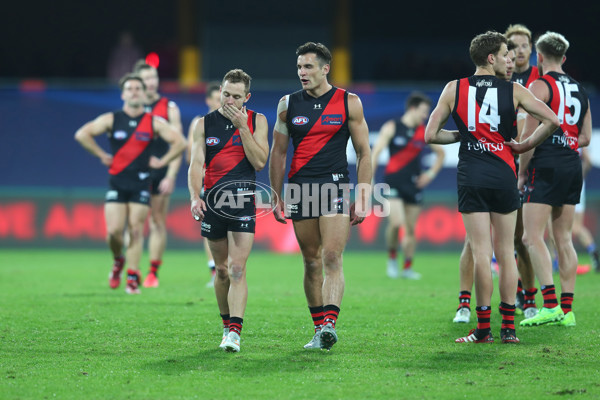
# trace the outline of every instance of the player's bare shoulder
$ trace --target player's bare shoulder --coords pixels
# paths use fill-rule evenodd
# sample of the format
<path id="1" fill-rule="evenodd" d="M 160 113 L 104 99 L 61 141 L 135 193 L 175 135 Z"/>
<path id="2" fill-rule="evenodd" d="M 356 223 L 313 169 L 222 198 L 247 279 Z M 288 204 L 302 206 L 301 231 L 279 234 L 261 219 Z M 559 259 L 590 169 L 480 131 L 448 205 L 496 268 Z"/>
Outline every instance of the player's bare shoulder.
<path id="1" fill-rule="evenodd" d="M 349 114 L 348 116 L 350 120 L 359 119 L 363 119 L 364 117 L 363 106 L 360 97 L 354 93 L 348 92 L 348 110 Z"/>
<path id="2" fill-rule="evenodd" d="M 277 113 L 278 117 L 285 121 L 285 120 L 287 116 L 287 111 L 289 103 L 289 95 L 285 95 L 279 100 L 277 108 Z"/>
<path id="3" fill-rule="evenodd" d="M 114 112 L 107 112 L 100 115 L 95 119 L 89 122 L 94 126 L 95 130 L 103 132 L 107 131 L 112 130 L 114 123 Z"/>
<path id="4" fill-rule="evenodd" d="M 189 133 L 190 137 L 191 135 L 192 141 L 196 141 L 199 137 L 200 138 L 204 136 L 204 123 L 205 117 L 203 116 L 197 115 L 199 116 L 194 117 L 190 125 Z"/>

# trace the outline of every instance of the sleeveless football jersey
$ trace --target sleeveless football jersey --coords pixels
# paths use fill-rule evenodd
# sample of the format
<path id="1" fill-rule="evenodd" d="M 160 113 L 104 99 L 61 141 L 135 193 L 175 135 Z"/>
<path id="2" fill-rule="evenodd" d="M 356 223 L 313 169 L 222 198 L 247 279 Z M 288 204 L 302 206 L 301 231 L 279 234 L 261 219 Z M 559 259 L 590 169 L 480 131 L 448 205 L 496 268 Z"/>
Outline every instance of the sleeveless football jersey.
<path id="1" fill-rule="evenodd" d="M 149 105 L 145 107 L 147 112 L 153 115 L 161 117 L 168 121 L 168 107 L 171 102 L 165 97 L 161 97 L 156 101 Z M 163 139 L 158 135 L 157 135 L 152 145 L 151 151 L 153 155 L 159 158 L 168 152 L 169 148 L 169 144 Z"/>
<path id="2" fill-rule="evenodd" d="M 207 191 L 215 186 L 227 182 L 240 181 L 240 183 L 252 183 L 248 186 L 241 185 L 252 191 L 255 189 L 255 183 L 256 176 L 255 169 L 247 158 L 245 154 L 240 133 L 230 120 L 225 117 L 217 110 L 207 114 L 204 118 L 205 139 L 206 147 L 206 157 L 205 162 L 206 168 L 206 172 L 204 180 L 204 186 Z M 256 113 L 251 110 L 247 110 L 248 118 L 248 125 L 251 133 L 254 134 L 256 123 Z"/>
<path id="3" fill-rule="evenodd" d="M 420 174 L 421 170 L 421 165 L 422 153 L 426 146 L 424 138 L 425 126 L 421 125 L 415 128 L 409 128 L 400 121 L 402 120 L 395 120 L 395 133 L 390 141 L 388 146 L 390 158 L 384 172 L 385 175 L 397 174 L 399 175 L 412 176 Z"/>
<path id="4" fill-rule="evenodd" d="M 530 66 L 526 71 L 518 73 L 517 72 L 513 72 L 511 79 L 512 82 L 518 83 L 527 88 L 528 88 L 531 83 L 539 78 L 539 71 L 537 66 Z"/>
<path id="5" fill-rule="evenodd" d="M 109 141 L 113 157 L 113 162 L 109 169 L 109 174 L 115 176 L 136 180 L 136 181 L 146 179 L 149 175 L 149 161 L 151 153 L 150 146 L 155 136 L 152 124 L 152 115 L 148 113 L 144 113 L 137 117 L 133 118 L 129 116 L 123 111 L 115 111 L 113 127 L 112 131 L 108 133 Z"/>
<path id="6" fill-rule="evenodd" d="M 294 148 L 294 152 L 288 177 L 316 177 L 338 173 L 348 175 L 348 164 L 346 154 L 347 143 L 350 136 L 348 125 L 348 95 L 345 90 L 334 87 L 329 91 L 316 99 L 303 90 L 290 94 L 287 113 L 287 126 Z"/>
<path id="7" fill-rule="evenodd" d="M 457 180 L 459 185 L 503 189 L 513 189 L 516 185 L 516 170 L 513 153 L 510 147 L 504 145 L 504 141 L 509 141 L 517 135 L 514 126 L 516 115 L 513 99 L 513 83 L 507 82 L 490 75 L 477 75 L 457 81 L 455 104 L 452 115 L 460 133 L 460 144 Z"/>
<path id="8" fill-rule="evenodd" d="M 588 110 L 588 96 L 584 88 L 576 81 L 568 75 L 555 72 L 550 72 L 540 78 L 548 87 L 550 94 L 547 104 L 558 117 L 560 126 L 556 131 L 534 150 L 532 162 L 535 160 L 537 166 L 556 166 L 557 157 L 561 158 L 561 162 L 579 162 L 578 147 L 578 139 L 585 115 Z"/>

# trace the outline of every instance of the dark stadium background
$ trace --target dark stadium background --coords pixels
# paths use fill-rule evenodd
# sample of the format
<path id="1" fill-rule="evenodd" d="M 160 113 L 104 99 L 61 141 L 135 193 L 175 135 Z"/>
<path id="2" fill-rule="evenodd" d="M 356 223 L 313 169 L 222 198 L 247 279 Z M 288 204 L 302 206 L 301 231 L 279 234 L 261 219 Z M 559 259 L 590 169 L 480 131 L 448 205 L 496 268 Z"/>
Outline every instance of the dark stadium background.
<path id="1" fill-rule="evenodd" d="M 160 57 L 161 91 L 180 105 L 185 131 L 194 115 L 204 114 L 203 92 L 207 81 L 219 80 L 228 69 L 240 66 L 254 77 L 250 107 L 265 114 L 272 128 L 277 101 L 282 95 L 299 89 L 295 67 L 295 48 L 306 41 L 319 41 L 349 56 L 347 64 L 334 57 L 331 73 L 343 71 L 351 79 L 340 85 L 360 94 L 371 132 L 375 134 L 385 120 L 401 115 L 405 98 L 413 90 L 424 90 L 436 101 L 446 81 L 471 74 L 474 69 L 467 53 L 472 36 L 490 29 L 503 32 L 510 23 L 524 23 L 536 36 L 550 29 L 563 33 L 571 43 L 564 70 L 586 85 L 592 103 L 593 121 L 600 121 L 597 35 L 593 33 L 600 10 L 599 2 L 568 3 L 555 1 L 520 5 L 465 3 L 397 2 L 336 1 L 305 2 L 257 1 L 107 1 L 101 2 L 12 2 L 5 7 L 0 46 L 0 125 L 1 129 L 0 166 L 5 173 L 0 182 L 0 243 L 4 246 L 61 245 L 102 245 L 101 206 L 107 171 L 72 140 L 76 128 L 101 113 L 121 107 L 117 86 L 107 78 L 107 60 L 122 31 L 130 31 L 143 53 L 157 52 Z M 422 236 L 423 246 L 458 246 L 464 233 L 455 217 L 455 169 L 449 166 L 429 189 Z M 181 169 L 172 211 L 173 246 L 189 246 L 199 239 L 191 229 L 174 231 L 188 220 L 185 168 Z M 588 179 L 588 224 L 595 233 L 600 199 L 600 175 L 595 168 Z M 381 224 L 375 223 L 351 237 L 351 246 L 365 248 L 382 247 Z M 186 50 L 193 50 L 200 61 L 196 70 L 178 61 Z M 600 144 L 591 146 L 595 166 L 600 168 Z M 446 232 L 446 236 L 430 236 L 430 230 Z M 266 170 L 257 177 L 267 183 Z M 86 223 L 81 215 L 95 215 Z M 192 82 L 184 81 L 191 72 Z"/>

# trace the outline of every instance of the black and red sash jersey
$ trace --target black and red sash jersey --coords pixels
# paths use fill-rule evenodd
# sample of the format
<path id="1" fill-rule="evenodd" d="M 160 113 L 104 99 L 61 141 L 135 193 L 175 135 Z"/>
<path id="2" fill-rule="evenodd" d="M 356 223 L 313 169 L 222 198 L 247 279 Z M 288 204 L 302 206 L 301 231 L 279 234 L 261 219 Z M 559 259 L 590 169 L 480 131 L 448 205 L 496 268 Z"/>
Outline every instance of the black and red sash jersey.
<path id="1" fill-rule="evenodd" d="M 331 174 L 343 174 L 348 177 L 348 164 L 346 154 L 346 149 L 350 133 L 348 126 L 348 93 L 342 89 L 334 87 L 329 91 L 316 99 L 302 90 L 289 95 L 286 124 L 294 147 L 294 152 L 288 177 L 318 177 Z"/>
<path id="2" fill-rule="evenodd" d="M 510 147 L 504 145 L 504 141 L 509 141 L 517 135 L 514 126 L 516 115 L 513 99 L 513 83 L 504 81 L 490 75 L 477 75 L 457 80 L 455 104 L 452 115 L 460 133 L 460 144 L 457 180 L 459 185 L 491 188 L 512 189 L 516 186 L 516 170 L 513 153 Z"/>
<path id="3" fill-rule="evenodd" d="M 424 138 L 425 128 L 423 124 L 415 128 L 409 128 L 400 120 L 395 120 L 395 134 L 391 139 L 388 146 L 390 157 L 384 172 L 385 175 L 392 175 L 412 177 L 421 173 L 421 165 L 422 153 L 426 146 Z"/>
<path id="4" fill-rule="evenodd" d="M 149 175 L 149 161 L 151 154 L 150 147 L 155 136 L 152 123 L 152 115 L 148 113 L 144 113 L 138 117 L 132 118 L 123 111 L 113 111 L 114 118 L 113 127 L 108 134 L 110 146 L 113 156 L 113 161 L 109 169 L 109 174 L 134 180 L 145 180 Z"/>
<path id="5" fill-rule="evenodd" d="M 151 104 L 145 107 L 147 113 L 151 113 L 152 115 L 161 117 L 168 121 L 168 106 L 172 103 L 168 98 L 162 97 L 157 100 Z M 151 149 L 152 155 L 159 158 L 163 156 L 168 152 L 169 148 L 169 144 L 157 134 L 156 137 L 152 144 Z"/>
<path id="6" fill-rule="evenodd" d="M 206 171 L 204 182 L 205 190 L 209 190 L 214 187 L 226 183 L 239 182 L 241 187 L 247 188 L 252 192 L 255 188 L 256 171 L 245 154 L 240 132 L 229 119 L 227 119 L 217 110 L 207 114 L 204 118 L 205 141 L 206 147 L 206 157 L 205 161 Z M 256 112 L 247 109 L 248 119 L 247 123 L 251 133 L 254 134 L 256 123 Z"/>
<path id="7" fill-rule="evenodd" d="M 556 166 L 558 156 L 562 162 L 570 161 L 579 163 L 578 148 L 578 140 L 585 116 L 588 110 L 588 96 L 582 85 L 566 74 L 550 72 L 540 78 L 548 87 L 550 94 L 549 101 L 546 103 L 558 117 L 561 126 L 540 145 L 535 148 L 532 161 L 538 165 Z"/>
<path id="8" fill-rule="evenodd" d="M 513 72 L 511 78 L 511 82 L 518 83 L 527 88 L 528 88 L 531 83 L 539 78 L 539 71 L 537 66 L 530 66 L 527 70 L 519 73 Z"/>

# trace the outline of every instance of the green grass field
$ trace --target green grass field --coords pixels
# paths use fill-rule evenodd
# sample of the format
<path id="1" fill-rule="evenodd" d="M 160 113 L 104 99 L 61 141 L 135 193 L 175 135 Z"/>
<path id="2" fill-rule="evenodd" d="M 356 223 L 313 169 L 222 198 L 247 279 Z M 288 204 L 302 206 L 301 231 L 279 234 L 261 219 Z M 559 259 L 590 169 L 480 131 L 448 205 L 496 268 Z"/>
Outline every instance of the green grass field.
<path id="1" fill-rule="evenodd" d="M 451 323 L 458 301 L 458 253 L 418 254 L 414 268 L 424 275 L 421 281 L 391 280 L 385 277 L 385 253 L 345 253 L 346 290 L 337 327 L 340 340 L 331 351 L 306 352 L 302 347 L 312 336 L 312 323 L 303 294 L 301 255 L 279 255 L 261 252 L 252 253 L 248 265 L 249 296 L 242 337 L 242 351 L 235 355 L 218 349 L 222 332 L 214 292 L 204 287 L 209 276 L 203 252 L 167 251 L 159 289 L 145 289 L 140 296 L 127 296 L 122 288 L 110 291 L 107 282 L 110 260 L 108 251 L 1 250 L 0 259 L 0 399 L 381 399 L 532 398 L 600 398 L 600 275 L 592 273 L 578 277 L 574 307 L 578 325 L 573 328 L 543 326 L 517 330 L 521 345 L 503 345 L 498 341 L 491 345 L 455 344 L 453 339 L 466 334 L 476 324 L 460 325 Z M 493 296 L 492 330 L 497 339 L 500 326 L 497 285 Z"/>

